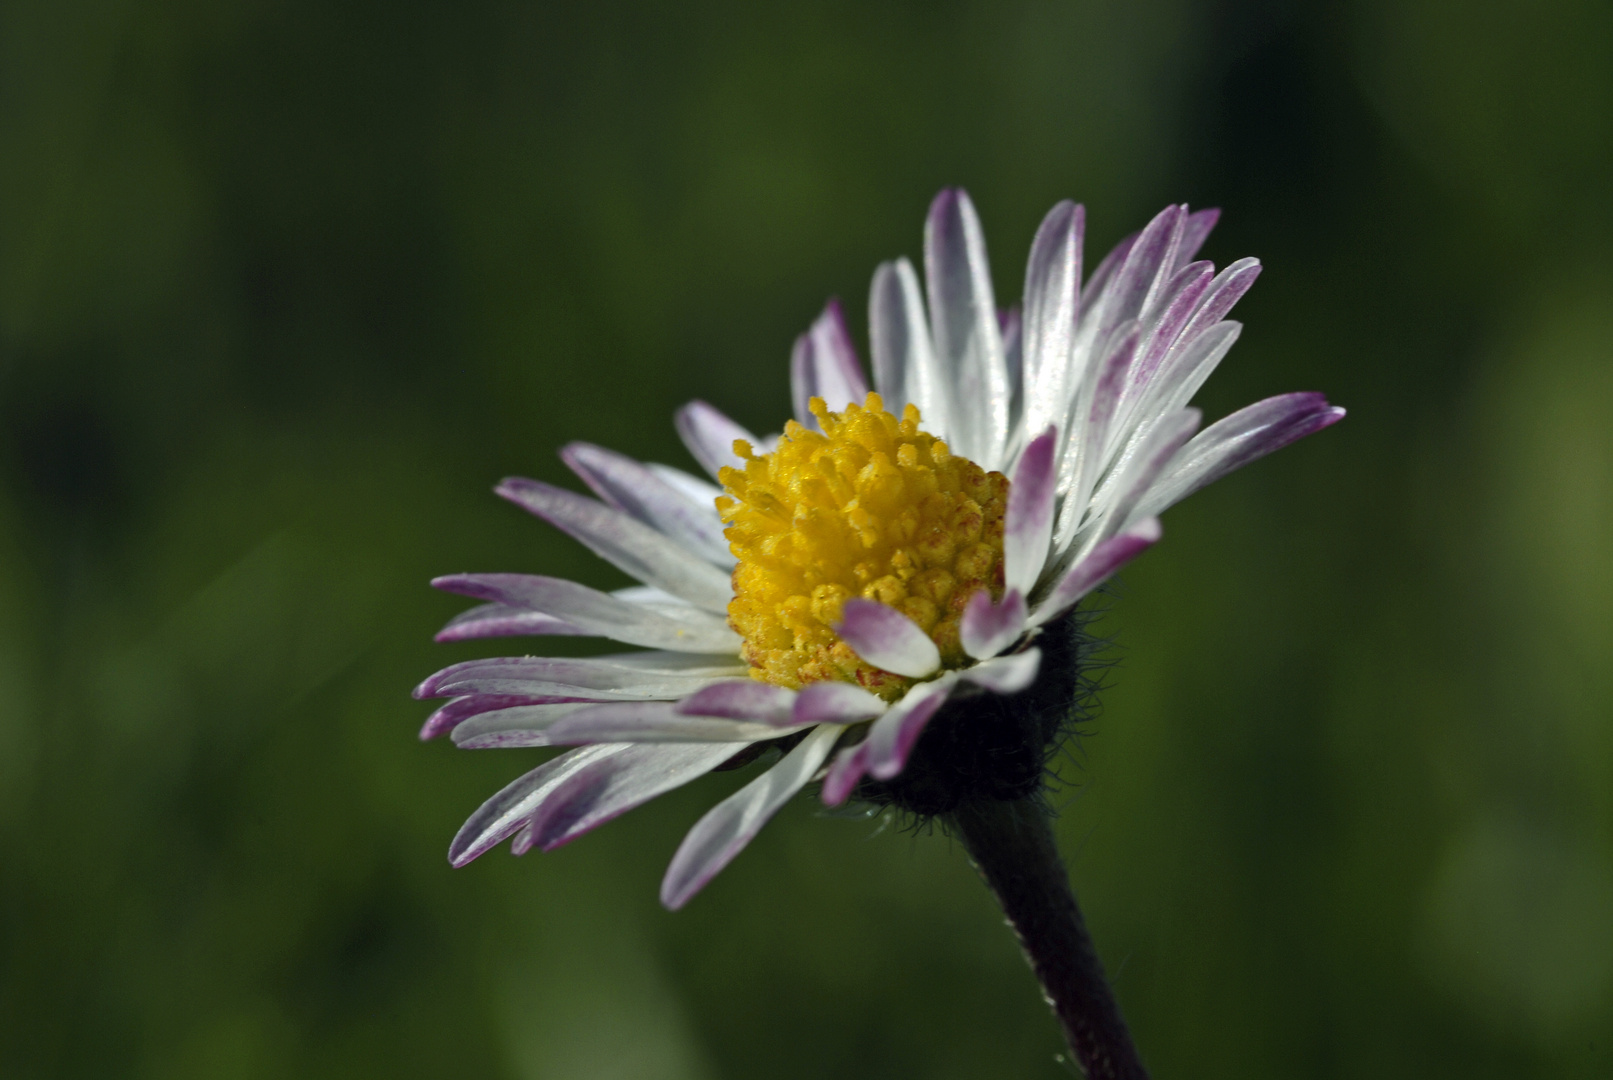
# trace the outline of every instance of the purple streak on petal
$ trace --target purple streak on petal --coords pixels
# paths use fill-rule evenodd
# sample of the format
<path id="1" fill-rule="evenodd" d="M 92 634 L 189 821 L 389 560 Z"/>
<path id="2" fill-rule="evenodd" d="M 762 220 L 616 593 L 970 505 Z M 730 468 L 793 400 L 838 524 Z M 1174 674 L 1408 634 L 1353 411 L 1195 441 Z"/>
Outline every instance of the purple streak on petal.
<path id="1" fill-rule="evenodd" d="M 522 478 L 506 478 L 495 489 L 498 494 L 556 526 L 626 573 L 710 612 L 724 612 L 733 595 L 730 575 L 627 514 L 592 499 L 538 481 Z"/>
<path id="2" fill-rule="evenodd" d="M 543 748 L 559 745 L 570 745 L 583 740 L 557 743 L 549 737 L 547 727 L 514 728 L 470 734 L 466 734 L 468 726 L 461 726 L 456 732 L 455 744 L 457 748 L 468 750 Z"/>
<path id="3" fill-rule="evenodd" d="M 505 636 L 542 635 L 555 636 L 584 636 L 586 632 L 552 616 L 499 603 L 487 603 L 458 614 L 436 634 L 434 640 L 441 643 Z"/>
<path id="4" fill-rule="evenodd" d="M 1052 529 L 1057 480 L 1056 454 L 1058 435 L 1056 428 L 1050 426 L 1026 446 L 1015 468 L 1009 491 L 1004 523 L 1003 549 L 1006 587 L 1028 594 L 1046 562 Z"/>
<path id="5" fill-rule="evenodd" d="M 445 735 L 466 719 L 484 713 L 518 706 L 557 703 L 552 698 L 544 696 L 487 694 L 473 694 L 455 698 L 431 714 L 424 723 L 418 736 L 423 742 Z"/>
<path id="6" fill-rule="evenodd" d="M 1131 249 L 1107 290 L 1099 333 L 1099 337 L 1125 321 L 1143 316 L 1160 284 L 1158 280 L 1167 265 L 1172 263 L 1180 238 L 1181 206 L 1173 205 L 1165 208 L 1146 226 Z"/>
<path id="7" fill-rule="evenodd" d="M 1019 306 L 1013 306 L 999 313 L 999 326 L 1002 337 L 1005 367 L 1008 378 L 1010 398 L 1010 427 L 1018 423 L 1024 407 L 1024 388 L 1022 322 Z"/>
<path id="8" fill-rule="evenodd" d="M 1221 213 L 1220 208 L 1212 208 L 1190 213 L 1184 222 L 1181 241 L 1177 255 L 1177 267 L 1183 266 L 1193 260 L 1217 223 Z"/>
<path id="9" fill-rule="evenodd" d="M 978 660 L 985 660 L 996 655 L 1013 643 L 1026 629 L 1027 607 L 1024 595 L 1017 589 L 1009 589 L 1000 604 L 993 604 L 989 593 L 984 590 L 977 591 L 969 600 L 963 612 L 960 627 L 961 643 L 966 653 Z"/>
<path id="10" fill-rule="evenodd" d="M 943 378 L 951 389 L 951 432 L 948 441 L 953 451 L 989 469 L 997 469 L 1008 436 L 1009 390 L 983 233 L 973 205 L 963 189 L 945 189 L 933 200 L 925 229 L 925 261 L 932 339 Z"/>
<path id="11" fill-rule="evenodd" d="M 1162 532 L 1157 518 L 1148 518 L 1122 533 L 1100 543 L 1084 558 L 1073 567 L 1031 615 L 1029 621 L 1032 626 L 1042 625 L 1071 608 L 1093 589 L 1146 549 L 1158 541 Z"/>
<path id="12" fill-rule="evenodd" d="M 933 640 L 906 615 L 883 603 L 854 597 L 843 604 L 841 623 L 834 630 L 866 662 L 881 669 L 911 678 L 922 678 L 937 670 L 941 663 L 939 651 Z"/>
<path id="13" fill-rule="evenodd" d="M 866 741 L 868 770 L 876 779 L 887 780 L 899 774 L 924 728 L 947 698 L 956 680 L 950 674 L 933 681 L 916 685 L 871 727 Z"/>
<path id="14" fill-rule="evenodd" d="M 1033 684 L 1039 671 L 1041 652 L 1035 647 L 1022 652 L 996 657 L 970 668 L 959 670 L 960 678 L 1002 695 L 1016 694 Z"/>
<path id="15" fill-rule="evenodd" d="M 1256 258 L 1245 258 L 1232 263 L 1215 276 L 1205 293 L 1202 301 L 1178 339 L 1183 346 L 1189 344 L 1200 334 L 1220 323 L 1243 295 L 1247 293 L 1261 273 L 1262 266 Z"/>
<path id="16" fill-rule="evenodd" d="M 876 389 L 883 395 L 886 409 L 899 415 L 906 404 L 913 403 L 920 409 L 926 431 L 945 439 L 949 435 L 951 418 L 949 401 L 929 336 L 928 321 L 916 273 L 906 258 L 880 264 L 873 277 L 869 300 L 870 338 Z"/>
<path id="17" fill-rule="evenodd" d="M 528 820 L 534 844 L 549 852 L 657 796 L 703 775 L 744 749 L 744 745 L 700 744 L 641 746 L 574 771 L 542 800 Z"/>
<path id="18" fill-rule="evenodd" d="M 1024 426 L 1033 431 L 1065 421 L 1078 372 L 1074 368 L 1072 351 L 1080 311 L 1085 212 L 1082 206 L 1068 201 L 1058 203 L 1045 217 L 1036 235 L 1027 264 L 1024 299 Z"/>
<path id="19" fill-rule="evenodd" d="M 811 779 L 830 752 L 841 730 L 838 726 L 825 725 L 815 729 L 778 764 L 709 811 L 688 834 L 672 860 L 662 884 L 661 902 L 671 910 L 680 908 L 738 854 L 772 816 Z"/>
<path id="20" fill-rule="evenodd" d="M 1102 259 L 1087 281 L 1081 292 L 1081 316 L 1083 320 L 1096 309 L 1100 301 L 1104 299 L 1105 292 L 1116 270 L 1122 265 L 1141 234 L 1133 233 L 1122 240 Z"/>
<path id="21" fill-rule="evenodd" d="M 614 638 L 625 643 L 688 653 L 736 654 L 741 640 L 722 620 L 692 608 L 679 619 L 568 581 L 536 575 L 504 574 L 458 574 L 433 579 L 433 587 L 474 598 L 550 614 L 588 634 Z"/>
<path id="22" fill-rule="evenodd" d="M 606 503 L 657 530 L 709 562 L 730 568 L 735 562 L 723 533 L 723 527 L 711 500 L 694 501 L 647 466 L 618 453 L 588 443 L 574 442 L 562 449 L 561 458 Z"/>
<path id="23" fill-rule="evenodd" d="M 450 845 L 449 860 L 454 867 L 462 867 L 518 831 L 545 797 L 570 775 L 596 761 L 618 755 L 630 748 L 623 746 L 595 746 L 569 752 L 548 761 L 509 784 L 488 800 L 466 821 Z"/>
<path id="24" fill-rule="evenodd" d="M 825 805 L 832 807 L 843 804 L 866 773 L 866 741 L 856 746 L 846 747 L 840 750 L 823 781 L 820 797 Z"/>
<path id="25" fill-rule="evenodd" d="M 1207 261 L 1185 265 L 1166 288 L 1165 293 L 1170 299 L 1164 303 L 1157 319 L 1151 320 L 1147 349 L 1132 371 L 1131 380 L 1132 387 L 1138 387 L 1150 381 L 1170 347 L 1175 343 L 1197 308 L 1212 280 L 1213 268 Z"/>
<path id="26" fill-rule="evenodd" d="M 689 452 L 714 479 L 718 479 L 722 467 L 743 467 L 743 462 L 733 450 L 735 440 L 744 440 L 759 450 L 759 439 L 713 406 L 697 398 L 675 412 L 675 426 Z"/>
<path id="27" fill-rule="evenodd" d="M 1139 326 L 1134 322 L 1117 328 L 1115 343 L 1106 349 L 1086 409 L 1085 422 L 1074 427 L 1071 450 L 1076 454 L 1063 514 L 1078 515 L 1085 511 L 1089 495 L 1109 462 L 1104 452 L 1111 427 L 1139 341 Z"/>
<path id="28" fill-rule="evenodd" d="M 749 743 L 777 737 L 781 733 L 773 725 L 714 717 L 685 715 L 675 711 L 673 702 L 618 702 L 587 706 L 556 720 L 546 731 L 548 745 L 604 743 L 673 743 L 700 742 Z"/>
<path id="29" fill-rule="evenodd" d="M 1133 512 L 1143 500 L 1183 446 L 1198 429 L 1203 414 L 1197 408 L 1186 408 L 1159 418 L 1146 433 L 1123 466 L 1117 466 L 1113 498 L 1105 513 L 1107 520 L 1103 534 L 1118 533 L 1132 522 Z"/>
<path id="30" fill-rule="evenodd" d="M 1328 405 L 1321 393 L 1303 392 L 1280 395 L 1255 403 L 1213 424 L 1184 446 L 1142 506 L 1141 512 L 1156 513 L 1242 466 L 1343 419 L 1344 409 Z"/>
<path id="31" fill-rule="evenodd" d="M 792 355 L 792 393 L 798 422 L 813 431 L 820 426 L 808 407 L 811 397 L 821 397 L 830 411 L 841 412 L 850 403 L 862 404 L 868 391 L 838 300 L 831 299 L 825 309 L 806 334 L 797 338 Z"/>
<path id="32" fill-rule="evenodd" d="M 425 679 L 414 691 L 416 698 L 509 693 L 543 696 L 586 696 L 593 691 L 596 701 L 606 696 L 678 698 L 731 675 L 733 667 L 713 666 L 697 656 L 681 666 L 656 654 L 646 654 L 646 660 L 636 660 L 638 653 L 620 657 L 585 658 L 537 657 L 482 658 L 453 664 Z"/>
<path id="33" fill-rule="evenodd" d="M 676 711 L 686 715 L 721 717 L 770 724 L 788 724 L 796 694 L 786 689 L 746 678 L 717 682 L 677 702 Z"/>
<path id="34" fill-rule="evenodd" d="M 796 724 L 822 723 L 849 724 L 873 718 L 883 713 L 887 705 L 881 699 L 858 686 L 844 682 L 826 681 L 808 684 L 796 696 L 792 712 L 792 722 Z"/>

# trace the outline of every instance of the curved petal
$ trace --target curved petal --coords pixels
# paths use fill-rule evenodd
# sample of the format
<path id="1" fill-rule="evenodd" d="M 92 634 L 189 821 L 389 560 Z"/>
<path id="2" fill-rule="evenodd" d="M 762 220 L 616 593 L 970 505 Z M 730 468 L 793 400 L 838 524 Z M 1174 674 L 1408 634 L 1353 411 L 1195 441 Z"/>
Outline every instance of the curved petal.
<path id="1" fill-rule="evenodd" d="M 1027 625 L 1027 607 L 1024 595 L 1017 589 L 1009 589 L 1000 604 L 994 604 L 988 592 L 980 590 L 972 596 L 965 607 L 960 624 L 960 639 L 965 652 L 977 660 L 989 659 L 1007 648 L 1023 633 Z"/>
<path id="2" fill-rule="evenodd" d="M 1221 213 L 1220 208 L 1210 208 L 1204 210 L 1193 212 L 1188 215 L 1183 225 L 1181 242 L 1177 254 L 1176 265 L 1178 269 L 1192 261 L 1199 251 L 1218 221 Z"/>
<path id="3" fill-rule="evenodd" d="M 840 412 L 850 403 L 863 404 L 868 391 L 838 300 L 831 299 L 823 312 L 806 333 L 797 338 L 792 354 L 792 395 L 797 421 L 811 430 L 819 430 L 817 418 L 810 412 L 809 403 L 813 397 L 823 398 L 829 411 Z"/>
<path id="4" fill-rule="evenodd" d="M 820 796 L 826 806 L 835 807 L 844 803 L 867 772 L 867 741 L 841 749 L 829 769 L 823 781 Z"/>
<path id="5" fill-rule="evenodd" d="M 678 702 L 676 708 L 679 713 L 696 716 L 719 717 L 770 724 L 789 723 L 796 694 L 784 688 L 746 678 L 721 681 L 700 690 Z"/>
<path id="6" fill-rule="evenodd" d="M 729 575 L 649 526 L 612 507 L 569 491 L 527 478 L 506 478 L 495 489 L 498 494 L 553 524 L 632 577 L 708 611 L 723 613 L 734 595 Z"/>
<path id="7" fill-rule="evenodd" d="M 947 698 L 955 682 L 955 676 L 949 673 L 935 680 L 914 685 L 903 698 L 872 725 L 866 743 L 865 758 L 868 772 L 878 779 L 890 779 L 900 773 L 924 728 Z"/>
<path id="8" fill-rule="evenodd" d="M 548 733 L 553 725 L 572 713 L 595 706 L 595 702 L 558 703 L 519 706 L 488 712 L 466 719 L 453 730 L 451 736 L 456 748 L 470 750 L 552 746 Z"/>
<path id="9" fill-rule="evenodd" d="M 1028 593 L 1036 581 L 1046 561 L 1052 529 L 1057 480 L 1056 460 L 1057 430 L 1050 426 L 1034 439 L 1021 454 L 1010 485 L 1004 523 L 1003 549 L 1006 588 Z"/>
<path id="10" fill-rule="evenodd" d="M 742 467 L 743 462 L 733 450 L 734 443 L 740 439 L 755 447 L 761 447 L 762 441 L 710 404 L 697 399 L 683 406 L 675 413 L 674 420 L 677 431 L 691 454 L 714 479 L 718 478 L 722 467 Z"/>
<path id="11" fill-rule="evenodd" d="M 587 632 L 550 615 L 499 603 L 487 603 L 455 615 L 433 639 L 440 643 L 495 637 L 536 635 L 563 636 L 585 636 Z"/>
<path id="12" fill-rule="evenodd" d="M 809 684 L 796 695 L 792 711 L 792 721 L 797 724 L 816 723 L 848 724 L 876 717 L 884 712 L 887 706 L 883 700 L 858 686 L 844 682 L 826 681 Z"/>
<path id="13" fill-rule="evenodd" d="M 835 725 L 823 725 L 815 729 L 771 769 L 714 807 L 690 831 L 674 856 L 661 886 L 661 903 L 673 910 L 680 908 L 738 854 L 778 809 L 805 785 L 823 763 L 843 729 Z"/>
<path id="14" fill-rule="evenodd" d="M 1100 543 L 1062 578 L 1048 596 L 1031 614 L 1028 621 L 1032 627 L 1042 625 L 1066 611 L 1125 564 L 1158 541 L 1161 535 L 1158 519 L 1150 517 L 1127 530 Z"/>
<path id="15" fill-rule="evenodd" d="M 426 678 L 413 692 L 416 698 L 509 693 L 543 695 L 590 691 L 637 697 L 677 698 L 743 672 L 743 667 L 722 663 L 727 658 L 673 653 L 648 652 L 589 658 L 539 657 L 482 658 L 453 664 Z"/>
<path id="16" fill-rule="evenodd" d="M 549 745 L 605 743 L 658 743 L 717 742 L 746 744 L 779 737 L 780 730 L 772 725 L 715 717 L 687 715 L 677 712 L 673 702 L 624 702 L 586 706 L 557 720 L 546 731 Z"/>
<path id="17" fill-rule="evenodd" d="M 1029 648 L 1022 652 L 996 657 L 959 672 L 960 679 L 977 684 L 998 694 L 1007 695 L 1017 693 L 1027 688 L 1034 682 L 1039 671 L 1041 652 L 1038 648 Z"/>
<path id="18" fill-rule="evenodd" d="M 916 273 L 906 258 L 882 264 L 876 269 L 871 286 L 869 307 L 871 348 L 876 387 L 882 395 L 887 410 L 899 415 L 906 404 L 912 403 L 920 409 L 926 431 L 943 438 L 949 437 L 951 418 L 949 400 L 930 337 L 928 321 Z"/>
<path id="19" fill-rule="evenodd" d="M 535 575 L 505 574 L 460 574 L 435 578 L 432 586 L 451 592 L 552 615 L 588 634 L 608 637 L 629 644 L 688 653 L 737 655 L 741 640 L 720 618 L 690 608 L 687 616 L 676 619 L 573 582 Z"/>
<path id="20" fill-rule="evenodd" d="M 1044 218 L 1033 242 L 1027 265 L 1024 296 L 1024 425 L 1027 431 L 1039 431 L 1049 425 L 1063 422 L 1069 413 L 1070 400 L 1081 374 L 1072 355 L 1080 306 L 1082 258 L 1085 222 L 1084 207 L 1066 200 L 1055 206 Z"/>
<path id="21" fill-rule="evenodd" d="M 632 748 L 606 745 L 590 747 L 562 754 L 525 774 L 488 799 L 463 825 L 450 845 L 449 860 L 454 867 L 462 867 L 517 832 L 549 793 L 555 790 L 569 776 L 595 762 L 622 754 Z"/>
<path id="22" fill-rule="evenodd" d="M 471 694 L 455 698 L 433 712 L 422 725 L 419 736 L 422 741 L 433 739 L 448 733 L 464 722 L 478 715 L 520 707 L 558 703 L 550 696 L 494 694 Z"/>
<path id="23" fill-rule="evenodd" d="M 941 662 L 939 651 L 933 640 L 906 615 L 882 603 L 854 597 L 843 604 L 841 623 L 835 629 L 842 639 L 866 662 L 884 670 L 910 678 L 923 678 L 939 669 Z"/>
<path id="24" fill-rule="evenodd" d="M 660 532 L 705 560 L 730 569 L 735 561 L 728 547 L 712 496 L 703 501 L 689 497 L 686 491 L 674 486 L 651 468 L 624 455 L 588 443 L 574 442 L 562 449 L 561 458 L 605 502 Z"/>
<path id="25" fill-rule="evenodd" d="M 1153 515 L 1242 466 L 1342 419 L 1346 410 L 1328 404 L 1321 393 L 1290 393 L 1265 399 L 1235 413 L 1210 426 L 1185 445 L 1137 512 Z"/>
<path id="26" fill-rule="evenodd" d="M 529 817 L 530 843 L 548 852 L 657 796 L 702 776 L 745 748 L 744 744 L 704 744 L 639 746 L 577 768 L 547 794 Z"/>
<path id="27" fill-rule="evenodd" d="M 931 339 L 950 394 L 951 408 L 949 442 L 953 450 L 989 470 L 999 469 L 1008 434 L 1009 389 L 983 233 L 972 203 L 962 189 L 945 189 L 933 200 L 925 230 L 925 260 L 931 324 Z"/>

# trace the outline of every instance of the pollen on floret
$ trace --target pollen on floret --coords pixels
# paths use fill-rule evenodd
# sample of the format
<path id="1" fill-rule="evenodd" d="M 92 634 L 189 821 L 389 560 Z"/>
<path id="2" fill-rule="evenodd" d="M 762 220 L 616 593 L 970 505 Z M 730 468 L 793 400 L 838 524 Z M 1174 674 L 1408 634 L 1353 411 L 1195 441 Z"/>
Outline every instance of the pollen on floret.
<path id="1" fill-rule="evenodd" d="M 760 455 L 742 439 L 733 446 L 744 467 L 722 469 L 719 477 L 727 493 L 716 500 L 737 565 L 733 575 L 735 596 L 728 608 L 730 625 L 744 638 L 743 653 L 756 679 L 794 689 L 824 679 L 854 682 L 890 701 L 898 698 L 913 681 L 867 665 L 834 633 L 845 601 L 855 596 L 876 600 L 905 613 L 935 641 L 946 666 L 960 666 L 965 660 L 959 640 L 959 621 L 970 596 L 983 589 L 999 600 L 1003 589 L 1002 536 L 1009 481 L 951 453 L 944 442 L 921 430 L 919 409 L 907 404 L 900 419 L 885 410 L 879 394 L 869 393 L 863 405 L 849 404 L 842 413 L 830 412 L 820 397 L 809 402 L 822 433 L 790 421 L 775 451 Z"/>

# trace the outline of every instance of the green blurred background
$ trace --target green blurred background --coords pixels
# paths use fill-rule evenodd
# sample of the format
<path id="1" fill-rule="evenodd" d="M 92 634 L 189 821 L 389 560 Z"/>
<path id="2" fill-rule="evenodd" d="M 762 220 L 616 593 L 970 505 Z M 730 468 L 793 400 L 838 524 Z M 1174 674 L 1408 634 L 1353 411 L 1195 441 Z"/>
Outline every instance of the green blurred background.
<path id="1" fill-rule="evenodd" d="M 669 412 L 698 395 L 765 431 L 785 416 L 787 348 L 830 293 L 845 297 L 860 338 L 874 263 L 918 248 L 926 203 L 942 184 L 967 185 L 983 215 L 1002 299 L 1017 298 L 1032 230 L 1059 197 L 1087 202 L 1091 259 L 1172 199 L 1226 208 L 1209 257 L 1261 256 L 1268 272 L 1238 310 L 1249 330 L 1201 398 L 1212 418 L 1272 392 L 1317 388 L 1351 409 L 1349 421 L 1209 489 L 1167 515 L 1167 540 L 1129 572 L 1105 625 L 1120 643 L 1113 690 L 1071 767 L 1061 834 L 1094 931 L 1156 1078 L 1608 1077 L 1613 1065 L 1613 7 L 1574 0 L 858 4 L 397 2 L 8 2 L 0 5 L 0 1073 L 7 1077 L 490 1077 L 543 1080 L 1069 1077 L 1053 1022 L 986 893 L 948 840 L 816 816 L 803 797 L 682 914 L 659 909 L 655 886 L 683 831 L 741 776 L 711 776 L 559 852 L 448 869 L 445 847 L 466 814 L 542 753 L 470 753 L 416 741 L 415 681 L 449 662 L 533 644 L 432 645 L 430 635 L 464 603 L 426 587 L 437 572 L 521 569 L 617 586 L 614 572 L 488 491 L 510 472 L 568 483 L 553 450 L 578 437 L 687 466 Z"/>

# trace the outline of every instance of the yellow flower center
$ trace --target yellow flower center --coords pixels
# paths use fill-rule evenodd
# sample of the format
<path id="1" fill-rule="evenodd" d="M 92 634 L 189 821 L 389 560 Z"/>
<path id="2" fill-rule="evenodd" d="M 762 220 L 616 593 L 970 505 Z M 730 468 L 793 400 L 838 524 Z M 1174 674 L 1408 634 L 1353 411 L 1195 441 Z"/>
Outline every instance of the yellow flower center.
<path id="1" fill-rule="evenodd" d="M 735 595 L 728 608 L 730 625 L 744 638 L 743 654 L 757 680 L 794 689 L 823 679 L 854 682 L 890 701 L 899 697 L 913 681 L 867 665 L 833 631 L 846 599 L 858 596 L 880 601 L 906 614 L 936 642 L 946 666 L 964 663 L 958 620 L 972 593 L 984 588 L 999 599 L 1003 590 L 1002 537 L 1008 478 L 950 453 L 945 443 L 920 430 L 919 410 L 910 403 L 900 419 L 885 411 L 879 394 L 869 393 L 864 406 L 849 404 L 843 413 L 829 413 L 823 400 L 815 397 L 809 407 L 824 431 L 814 432 L 791 420 L 775 452 L 759 455 L 742 439 L 733 446 L 745 467 L 721 469 L 720 479 L 727 493 L 716 501 L 737 566 L 732 577 Z"/>

